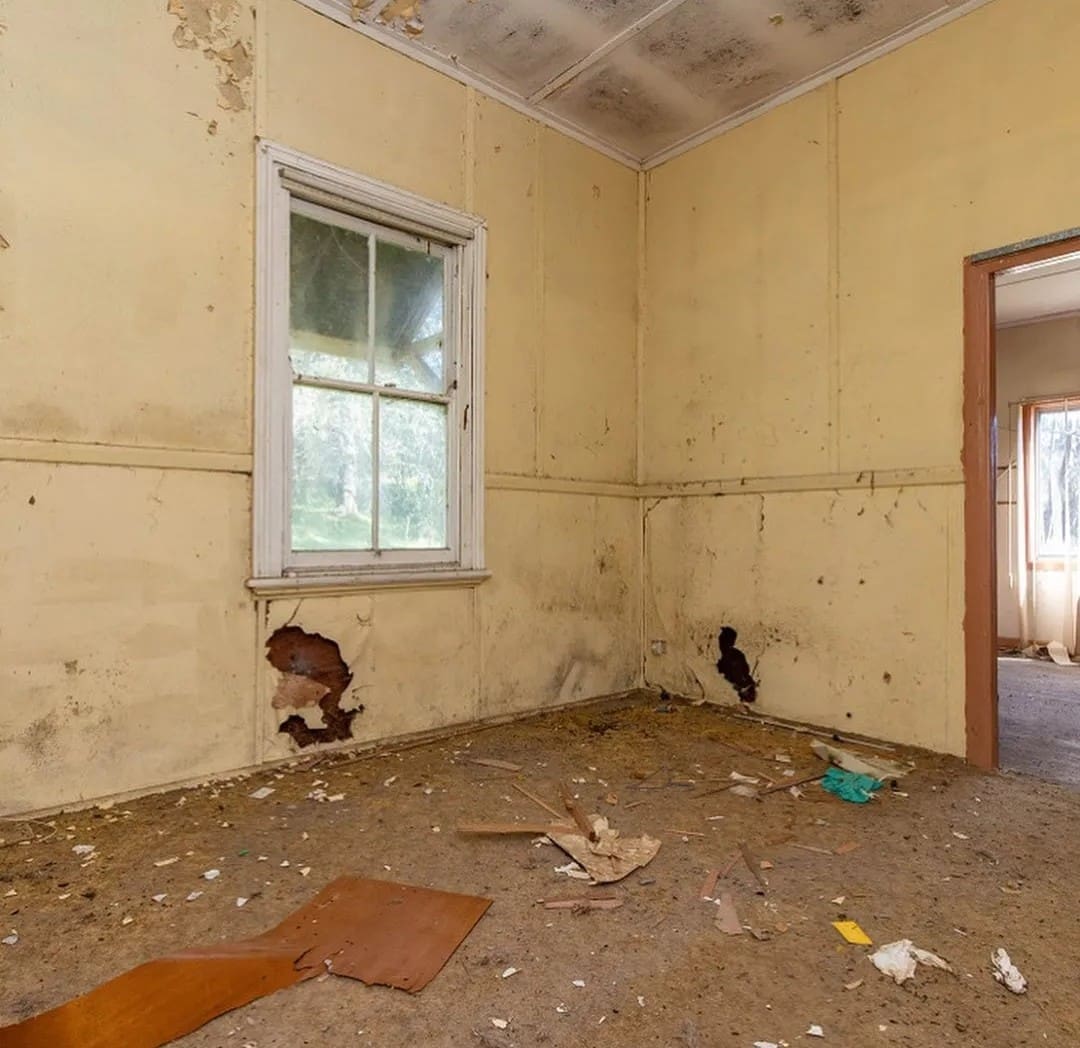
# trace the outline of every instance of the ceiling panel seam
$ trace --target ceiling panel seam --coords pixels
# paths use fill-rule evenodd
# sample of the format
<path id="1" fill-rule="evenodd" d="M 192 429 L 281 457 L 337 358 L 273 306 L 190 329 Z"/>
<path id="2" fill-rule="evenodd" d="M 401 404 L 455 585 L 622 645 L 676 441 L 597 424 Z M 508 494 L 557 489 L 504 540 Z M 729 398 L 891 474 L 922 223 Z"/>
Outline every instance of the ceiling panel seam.
<path id="1" fill-rule="evenodd" d="M 530 103 L 535 104 L 545 99 L 627 41 L 677 8 L 682 6 L 689 0 L 665 0 L 659 6 L 619 32 L 613 35 L 604 43 L 550 80 L 527 98 Z"/>

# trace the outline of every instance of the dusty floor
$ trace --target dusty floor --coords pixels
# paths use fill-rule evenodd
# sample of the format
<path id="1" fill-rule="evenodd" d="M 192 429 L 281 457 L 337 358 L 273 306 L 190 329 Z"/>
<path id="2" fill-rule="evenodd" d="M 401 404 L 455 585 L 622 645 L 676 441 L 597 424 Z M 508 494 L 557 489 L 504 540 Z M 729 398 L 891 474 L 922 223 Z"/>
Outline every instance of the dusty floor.
<path id="1" fill-rule="evenodd" d="M 998 659 L 1000 764 L 1003 768 L 1023 772 L 1051 781 L 1080 786 L 1080 666 L 1066 666 L 1022 657 Z"/>
<path id="2" fill-rule="evenodd" d="M 9 1022 L 53 1006 L 134 964 L 185 945 L 249 936 L 269 927 L 335 877 L 351 872 L 490 896 L 495 903 L 438 978 L 419 997 L 331 977 L 290 988 L 217 1020 L 177 1044 L 266 1048 L 427 1045 L 534 1046 L 752 1046 L 756 1040 L 802 1045 L 1012 1048 L 1080 1043 L 1079 793 L 1017 776 L 984 777 L 949 759 L 914 753 L 918 769 L 900 782 L 906 797 L 888 793 L 867 805 L 845 803 L 810 785 L 799 799 L 782 790 L 758 800 L 724 792 L 698 796 L 736 771 L 784 780 L 821 770 L 804 734 L 744 724 L 714 709 L 679 707 L 667 713 L 639 704 L 579 709 L 352 764 L 330 759 L 281 771 L 57 818 L 53 840 L 0 848 L 3 933 L 17 929 L 18 943 L 1 946 L 0 1021 Z M 616 887 L 626 905 L 585 915 L 543 909 L 537 900 L 583 893 L 588 887 L 553 871 L 567 859 L 551 845 L 534 846 L 529 837 L 467 838 L 453 832 L 459 820 L 546 818 L 542 811 L 510 787 L 515 781 L 557 803 L 558 780 L 572 780 L 587 809 L 604 811 L 623 832 L 647 831 L 664 839 L 657 859 Z M 844 944 L 829 922 L 852 917 L 880 944 L 906 937 L 950 960 L 956 974 L 920 968 L 913 982 L 897 987 L 867 961 L 868 948 Z M 743 921 L 769 937 L 726 936 L 715 927 L 716 906 L 699 898 L 707 870 L 726 865 L 740 839 L 773 865 L 765 898 L 741 863 L 725 878 Z M 1027 996 L 1012 996 L 989 975 L 989 953 L 1003 944 L 1031 983 Z M 469 754 L 520 762 L 521 773 L 494 771 L 465 761 Z M 840 856 L 796 849 L 794 843 L 830 850 L 849 842 L 859 847 Z M 313 788 L 345 796 L 335 803 L 307 797 Z M 276 791 L 261 801 L 247 795 L 264 783 Z M 72 853 L 79 843 L 96 847 L 92 861 Z M 805 1035 L 811 1023 L 824 1027 L 824 1042 Z"/>

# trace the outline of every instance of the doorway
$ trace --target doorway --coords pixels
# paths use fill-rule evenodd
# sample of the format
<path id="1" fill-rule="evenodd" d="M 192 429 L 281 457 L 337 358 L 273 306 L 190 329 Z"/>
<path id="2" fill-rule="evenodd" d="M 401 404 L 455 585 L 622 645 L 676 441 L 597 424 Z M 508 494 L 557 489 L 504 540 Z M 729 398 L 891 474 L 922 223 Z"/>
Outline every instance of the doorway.
<path id="1" fill-rule="evenodd" d="M 1080 600 L 1080 238 L 1075 231 L 988 252 L 965 260 L 964 476 L 965 480 L 965 655 L 967 679 L 967 757 L 977 767 L 1007 769 L 1080 785 L 1080 665 L 1072 660 L 1078 653 L 1077 607 Z"/>

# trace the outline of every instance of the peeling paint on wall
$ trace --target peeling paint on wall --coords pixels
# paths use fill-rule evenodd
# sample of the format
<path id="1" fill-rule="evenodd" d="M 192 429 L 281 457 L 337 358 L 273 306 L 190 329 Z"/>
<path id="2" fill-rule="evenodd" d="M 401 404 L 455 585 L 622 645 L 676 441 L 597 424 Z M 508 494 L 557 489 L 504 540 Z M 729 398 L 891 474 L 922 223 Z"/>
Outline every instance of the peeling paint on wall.
<path id="1" fill-rule="evenodd" d="M 297 626 L 285 626 L 276 630 L 267 641 L 267 660 L 282 674 L 270 705 L 277 710 L 290 711 L 279 726 L 279 731 L 290 736 L 298 746 L 304 747 L 316 744 L 341 741 L 352 737 L 352 722 L 357 713 L 363 712 L 364 705 L 349 706 L 344 700 L 345 692 L 354 678 L 342 656 L 338 643 L 317 633 L 309 633 Z"/>
<path id="2" fill-rule="evenodd" d="M 392 0 L 376 15 L 376 21 L 389 25 L 399 25 L 408 34 L 412 36 L 418 36 L 424 32 L 424 25 L 421 18 L 420 9 L 422 0 Z"/>
<path id="3" fill-rule="evenodd" d="M 239 111 L 247 109 L 249 104 L 245 91 L 250 85 L 253 69 L 251 47 L 240 39 L 235 32 L 240 13 L 239 0 L 168 0 L 167 12 L 179 20 L 173 34 L 173 44 L 182 49 L 198 50 L 215 66 L 218 77 L 219 105 L 224 110 Z"/>

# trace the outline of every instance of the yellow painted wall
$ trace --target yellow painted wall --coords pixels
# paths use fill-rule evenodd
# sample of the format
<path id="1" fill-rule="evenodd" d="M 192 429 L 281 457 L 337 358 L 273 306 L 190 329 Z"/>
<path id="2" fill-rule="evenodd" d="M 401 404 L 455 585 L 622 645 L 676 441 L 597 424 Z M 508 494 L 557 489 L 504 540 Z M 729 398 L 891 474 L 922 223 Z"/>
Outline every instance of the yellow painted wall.
<path id="1" fill-rule="evenodd" d="M 215 774 L 290 753 L 269 705 L 276 677 L 262 655 L 266 637 L 286 620 L 337 639 L 355 674 L 356 739 L 373 740 L 625 689 L 639 683 L 642 613 L 648 640 L 666 640 L 667 653 L 647 656 L 647 681 L 721 702 L 733 697 L 714 670 L 716 628 L 730 622 L 762 677 L 761 710 L 960 752 L 963 742 L 960 261 L 967 253 L 1080 224 L 1080 139 L 1074 133 L 1080 30 L 1069 0 L 1002 0 L 661 167 L 646 178 L 644 270 L 639 270 L 637 175 L 575 143 L 288 0 L 181 0 L 147 6 L 104 0 L 72 19 L 67 3 L 2 4 L 0 121 L 0 339 L 7 367 L 0 405 L 0 681 L 0 811 L 22 811 Z M 479 587 L 256 602 L 249 598 L 254 140 L 260 135 L 486 217 L 489 227 L 487 365 L 487 558 L 494 577 Z"/>
<path id="2" fill-rule="evenodd" d="M 0 338 L 7 370 L 0 405 L 0 742 L 0 812 L 24 811 L 225 772 L 291 752 L 269 705 L 276 674 L 263 658 L 263 641 L 286 620 L 336 639 L 354 670 L 357 740 L 384 738 L 634 687 L 640 672 L 640 517 L 632 483 L 636 468 L 636 174 L 288 0 L 188 0 L 170 6 L 105 0 L 72 19 L 70 4 L 2 4 L 0 108 L 0 235 Z M 485 217 L 489 227 L 487 366 L 487 558 L 494 577 L 477 588 L 395 591 L 303 600 L 255 602 L 243 584 L 250 573 L 254 144 L 257 134 Z"/>
<path id="3" fill-rule="evenodd" d="M 652 171 L 648 181 L 645 357 L 643 362 L 644 474 L 664 500 L 647 513 L 646 636 L 668 640 L 668 654 L 647 657 L 647 680 L 725 702 L 735 698 L 714 669 L 716 627 L 735 624 L 751 662 L 760 658 L 761 710 L 962 753 L 964 741 L 962 478 L 960 472 L 962 372 L 962 259 L 970 253 L 1080 225 L 1080 138 L 1075 134 L 1080 26 L 1072 0 L 998 0 L 917 41 Z"/>

